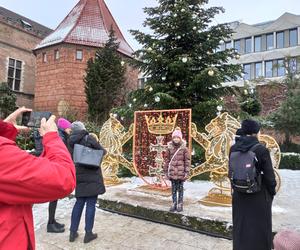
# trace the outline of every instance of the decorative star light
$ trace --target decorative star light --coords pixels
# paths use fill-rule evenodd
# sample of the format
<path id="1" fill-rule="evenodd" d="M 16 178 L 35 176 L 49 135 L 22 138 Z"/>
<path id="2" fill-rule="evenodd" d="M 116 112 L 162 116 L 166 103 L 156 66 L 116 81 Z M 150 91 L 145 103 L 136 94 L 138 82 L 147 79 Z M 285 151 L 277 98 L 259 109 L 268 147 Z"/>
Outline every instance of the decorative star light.
<path id="1" fill-rule="evenodd" d="M 182 60 L 183 63 L 185 63 L 189 60 L 188 59 L 187 57 L 183 57 Z"/>
<path id="2" fill-rule="evenodd" d="M 208 72 L 209 77 L 210 76 L 214 76 L 214 72 L 211 68 Z"/>

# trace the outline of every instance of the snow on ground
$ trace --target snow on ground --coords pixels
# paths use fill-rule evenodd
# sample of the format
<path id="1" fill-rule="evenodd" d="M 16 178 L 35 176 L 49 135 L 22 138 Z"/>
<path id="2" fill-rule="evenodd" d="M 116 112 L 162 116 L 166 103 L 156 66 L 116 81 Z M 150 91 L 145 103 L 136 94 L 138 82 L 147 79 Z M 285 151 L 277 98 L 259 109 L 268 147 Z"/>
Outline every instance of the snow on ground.
<path id="1" fill-rule="evenodd" d="M 274 199 L 273 208 L 273 224 L 274 230 L 279 230 L 285 228 L 290 228 L 300 230 L 300 218 L 299 214 L 300 206 L 300 171 L 284 170 L 280 170 L 280 172 L 282 183 L 281 189 Z M 139 205 L 162 210 L 168 210 L 171 201 L 171 197 L 165 197 L 153 194 L 140 193 L 134 189 L 145 184 L 139 177 L 125 178 L 126 182 L 120 185 L 107 188 L 107 193 L 100 198 L 120 201 L 135 205 Z M 198 202 L 201 198 L 205 197 L 208 191 L 215 186 L 211 182 L 204 181 L 185 182 L 185 203 L 184 214 L 192 216 L 196 216 L 209 219 L 227 221 L 231 224 L 231 208 L 217 207 L 206 207 Z M 38 205 L 34 205 L 33 210 L 36 231 L 40 226 L 47 223 L 48 215 L 48 204 L 42 204 Z M 64 222 L 63 219 L 71 213 L 74 203 L 74 199 L 67 199 L 59 200 L 57 208 L 57 217 L 58 221 Z M 100 210 L 99 212 L 104 212 Z"/>

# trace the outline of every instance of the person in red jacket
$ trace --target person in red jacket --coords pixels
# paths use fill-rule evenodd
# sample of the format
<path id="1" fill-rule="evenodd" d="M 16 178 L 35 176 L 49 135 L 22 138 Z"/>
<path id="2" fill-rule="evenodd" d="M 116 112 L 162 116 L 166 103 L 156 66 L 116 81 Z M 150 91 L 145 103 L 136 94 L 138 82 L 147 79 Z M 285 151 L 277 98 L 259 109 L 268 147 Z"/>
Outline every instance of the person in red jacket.
<path id="1" fill-rule="evenodd" d="M 23 151 L 17 147 L 14 141 L 18 133 L 18 130 L 25 129 L 16 125 L 17 118 L 24 112 L 28 111 L 28 109 L 20 108 L 3 121 L 0 121 L 0 249 L 35 249 L 35 243 L 32 210 L 32 205 L 36 203 L 42 203 L 47 202 L 65 197 L 73 191 L 76 185 L 75 168 L 69 153 L 66 147 L 60 138 L 58 134 L 54 115 L 47 121 L 42 118 L 40 132 L 43 138 L 44 153 L 38 158 Z"/>

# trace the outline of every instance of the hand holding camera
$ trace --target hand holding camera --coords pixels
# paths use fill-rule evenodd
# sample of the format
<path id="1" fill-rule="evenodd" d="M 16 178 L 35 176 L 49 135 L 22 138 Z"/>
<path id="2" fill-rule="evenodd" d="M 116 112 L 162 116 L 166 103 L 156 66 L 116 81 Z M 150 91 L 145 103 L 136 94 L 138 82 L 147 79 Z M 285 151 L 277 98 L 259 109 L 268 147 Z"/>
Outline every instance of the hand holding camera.
<path id="1" fill-rule="evenodd" d="M 39 132 L 42 137 L 46 134 L 50 132 L 57 132 L 58 130 L 55 120 L 56 118 L 53 114 L 47 121 L 46 118 L 42 118 L 41 122 L 41 126 L 40 127 Z"/>
<path id="2" fill-rule="evenodd" d="M 55 121 L 56 117 L 51 114 L 51 112 L 34 112 L 30 109 L 24 108 L 26 107 L 21 107 L 8 116 L 4 121 L 13 124 L 18 131 L 21 132 L 27 132 L 31 129 L 29 128 L 34 128 L 39 129 L 41 136 L 44 136 L 46 133 L 51 132 L 57 132 L 57 127 Z M 17 120 L 21 115 L 22 117 L 22 121 L 21 125 L 17 125 Z"/>
<path id="3" fill-rule="evenodd" d="M 32 110 L 30 109 L 24 108 L 26 107 L 21 107 L 8 116 L 4 121 L 5 122 L 13 124 L 18 131 L 20 132 L 25 131 L 23 132 L 28 132 L 29 130 L 30 129 L 26 126 L 22 124 L 21 126 L 17 124 L 17 119 L 22 115 L 27 112 L 32 112 Z"/>

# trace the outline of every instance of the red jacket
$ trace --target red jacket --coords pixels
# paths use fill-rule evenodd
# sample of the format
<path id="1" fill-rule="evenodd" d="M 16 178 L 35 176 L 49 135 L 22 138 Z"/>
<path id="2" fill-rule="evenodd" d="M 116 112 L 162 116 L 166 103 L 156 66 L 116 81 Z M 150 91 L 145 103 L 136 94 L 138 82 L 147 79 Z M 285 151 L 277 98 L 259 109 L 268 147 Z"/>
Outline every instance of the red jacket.
<path id="1" fill-rule="evenodd" d="M 32 204 L 37 203 L 42 203 L 65 197 L 74 190 L 76 181 L 75 176 L 75 168 L 69 153 L 61 139 L 59 138 L 58 133 L 52 132 L 45 135 L 43 139 L 44 151 L 43 155 L 38 158 L 31 155 L 19 149 L 11 139 L 15 139 L 17 132 L 13 126 L 0 121 L 0 245 L 0 250 L 5 249 L 35 249 L 34 230 L 32 212 Z M 11 137 L 5 138 L 1 136 Z"/>

